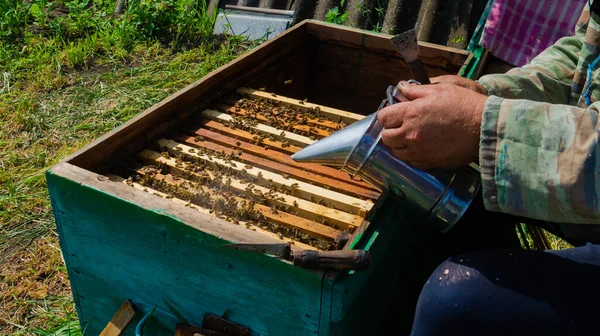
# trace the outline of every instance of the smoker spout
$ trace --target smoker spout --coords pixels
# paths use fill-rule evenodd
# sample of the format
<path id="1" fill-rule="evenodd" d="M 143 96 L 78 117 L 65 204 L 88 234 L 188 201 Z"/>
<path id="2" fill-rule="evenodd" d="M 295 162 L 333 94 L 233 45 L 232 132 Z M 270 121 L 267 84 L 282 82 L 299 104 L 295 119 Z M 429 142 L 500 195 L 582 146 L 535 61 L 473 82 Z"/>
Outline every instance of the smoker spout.
<path id="1" fill-rule="evenodd" d="M 349 155 L 361 139 L 375 114 L 373 114 L 342 129 L 308 146 L 296 153 L 292 155 L 292 159 L 298 162 L 311 163 L 316 163 L 335 166 L 342 166 Z"/>

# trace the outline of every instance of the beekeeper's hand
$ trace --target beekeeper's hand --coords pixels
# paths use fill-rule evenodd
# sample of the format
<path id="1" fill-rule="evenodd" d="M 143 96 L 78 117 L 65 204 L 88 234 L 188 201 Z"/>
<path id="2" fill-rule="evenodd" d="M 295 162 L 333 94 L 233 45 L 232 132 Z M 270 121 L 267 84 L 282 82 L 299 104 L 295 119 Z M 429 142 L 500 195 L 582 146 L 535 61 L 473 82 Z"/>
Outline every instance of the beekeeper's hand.
<path id="1" fill-rule="evenodd" d="M 473 80 L 458 76 L 454 75 L 445 75 L 441 76 L 430 78 L 431 83 L 438 84 L 449 84 L 458 86 L 466 88 L 470 90 L 481 94 L 488 95 L 487 90 L 479 83 Z"/>
<path id="2" fill-rule="evenodd" d="M 461 167 L 477 160 L 479 151 L 480 132 L 483 110 L 486 102 L 487 96 L 459 86 L 448 84 L 418 85 L 402 82 L 397 85 L 401 93 L 412 101 L 394 104 L 383 109 L 378 112 L 378 119 L 385 129 L 382 135 L 382 141 L 401 159 L 420 169 L 425 169 L 447 167 Z"/>

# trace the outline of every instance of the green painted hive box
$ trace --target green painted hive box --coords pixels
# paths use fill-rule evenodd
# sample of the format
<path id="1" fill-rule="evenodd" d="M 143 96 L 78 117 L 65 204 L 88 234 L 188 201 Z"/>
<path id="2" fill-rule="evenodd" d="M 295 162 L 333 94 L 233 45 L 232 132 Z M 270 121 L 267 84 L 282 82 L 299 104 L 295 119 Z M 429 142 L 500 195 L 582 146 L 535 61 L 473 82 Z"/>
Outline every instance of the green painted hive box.
<path id="1" fill-rule="evenodd" d="M 250 328 L 253 335 L 376 335 L 385 325 L 401 334 L 409 331 L 417 295 L 424 281 L 437 263 L 449 254 L 449 250 L 436 246 L 439 237 L 426 223 L 426 215 L 415 210 L 401 200 L 364 186 L 335 175 L 318 177 L 336 180 L 327 189 L 344 191 L 343 183 L 360 187 L 373 204 L 372 208 L 351 215 L 362 220 L 357 223 L 340 223 L 321 229 L 327 222 L 310 222 L 301 230 L 282 231 L 304 237 L 304 245 L 318 247 L 320 241 L 333 242 L 326 248 L 369 249 L 374 259 L 366 271 L 344 272 L 306 270 L 271 256 L 228 249 L 222 246 L 230 242 L 277 243 L 289 238 L 268 231 L 241 224 L 236 220 L 179 200 L 143 185 L 149 179 L 129 180 L 118 173 L 124 165 L 145 176 L 150 173 L 136 165 L 142 152 L 145 160 L 159 160 L 173 172 L 186 170 L 173 153 L 183 148 L 198 160 L 205 152 L 195 148 L 234 150 L 220 135 L 237 131 L 230 125 L 228 130 L 218 129 L 219 118 L 233 118 L 213 109 L 235 99 L 241 88 L 261 88 L 257 95 L 267 92 L 276 100 L 282 97 L 301 105 L 319 104 L 324 115 L 330 110 L 346 111 L 338 121 L 350 123 L 345 117 L 370 114 L 379 106 L 387 87 L 411 76 L 407 67 L 389 42 L 390 36 L 370 33 L 314 21 L 305 21 L 176 93 L 58 164 L 46 174 L 61 245 L 81 325 L 87 334 L 98 336 L 124 301 L 131 300 L 138 314 L 124 334 L 133 336 L 135 326 L 146 313 L 155 310 L 147 325 L 145 335 L 173 335 L 176 322 L 183 322 L 199 326 L 207 312 Z M 430 76 L 458 73 L 469 55 L 463 51 L 421 42 L 421 54 Z M 282 132 L 263 138 L 272 149 L 238 156 L 253 163 L 247 170 L 252 172 L 272 151 L 281 157 L 277 164 L 285 166 L 287 161 L 281 156 L 314 136 L 291 136 Z M 155 171 L 151 177 L 163 179 L 156 186 L 176 185 L 189 188 L 178 176 Z M 183 130 L 200 123 L 210 131 L 197 130 L 191 137 L 182 136 Z M 252 149 L 252 140 L 239 133 L 242 150 Z M 206 172 L 196 168 L 184 176 L 200 179 Z M 265 211 L 260 220 L 282 220 L 282 214 L 270 215 Z M 333 239 L 337 231 L 350 234 L 349 239 Z M 238 104 L 230 103 L 231 113 L 243 113 Z M 300 177 L 311 172 L 285 167 Z M 320 240 L 313 240 L 305 232 L 313 232 Z M 309 129 L 317 134 L 326 128 Z M 301 224 L 306 220 L 289 217 Z M 270 97 L 257 100 L 264 104 Z"/>

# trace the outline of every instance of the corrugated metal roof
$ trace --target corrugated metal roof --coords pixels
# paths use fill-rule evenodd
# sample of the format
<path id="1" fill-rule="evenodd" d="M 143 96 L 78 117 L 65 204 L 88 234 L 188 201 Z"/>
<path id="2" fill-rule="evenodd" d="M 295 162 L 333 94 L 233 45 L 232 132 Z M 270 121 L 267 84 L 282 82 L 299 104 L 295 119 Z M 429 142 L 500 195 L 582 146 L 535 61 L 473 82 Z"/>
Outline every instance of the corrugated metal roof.
<path id="1" fill-rule="evenodd" d="M 231 5 L 290 10 L 294 10 L 294 23 L 300 22 L 305 19 L 325 20 L 326 15 L 329 10 L 337 7 L 348 15 L 345 25 L 370 30 L 376 29 L 384 33 L 395 34 L 408 30 L 416 26 L 419 40 L 462 49 L 466 49 L 473 31 L 488 0 L 345 0 L 344 9 L 340 8 L 342 0 L 211 0 L 210 8 L 218 7 L 223 8 L 227 5 Z"/>

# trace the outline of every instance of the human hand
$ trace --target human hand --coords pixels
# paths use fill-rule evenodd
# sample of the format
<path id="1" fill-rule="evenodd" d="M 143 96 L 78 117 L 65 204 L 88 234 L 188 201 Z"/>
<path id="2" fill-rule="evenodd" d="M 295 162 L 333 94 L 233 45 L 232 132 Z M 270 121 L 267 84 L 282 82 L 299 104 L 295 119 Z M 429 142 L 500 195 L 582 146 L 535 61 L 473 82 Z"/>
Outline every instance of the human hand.
<path id="1" fill-rule="evenodd" d="M 463 87 L 447 84 L 423 85 L 410 85 L 406 82 L 401 82 L 398 86 L 399 91 L 411 101 L 398 103 L 384 108 L 378 112 L 377 117 L 379 121 L 385 129 L 382 134 L 382 142 L 392 149 L 397 157 L 420 169 L 460 167 L 469 164 L 477 159 L 479 150 L 480 130 L 483 110 L 488 97 Z"/>
<path id="2" fill-rule="evenodd" d="M 470 79 L 454 75 L 444 75 L 436 77 L 430 79 L 432 84 L 447 84 L 454 85 L 466 88 L 470 90 L 484 95 L 488 95 L 487 90 L 479 83 Z"/>

